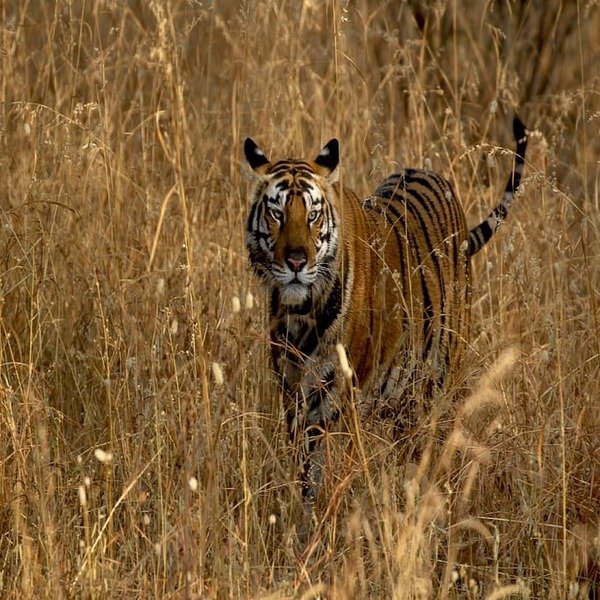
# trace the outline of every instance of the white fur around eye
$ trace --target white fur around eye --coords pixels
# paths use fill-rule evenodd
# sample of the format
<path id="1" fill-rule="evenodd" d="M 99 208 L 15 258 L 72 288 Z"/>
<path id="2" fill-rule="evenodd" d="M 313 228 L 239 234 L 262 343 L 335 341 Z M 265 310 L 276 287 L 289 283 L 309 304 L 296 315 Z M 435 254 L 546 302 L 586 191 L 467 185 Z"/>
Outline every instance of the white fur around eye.
<path id="1" fill-rule="evenodd" d="M 280 223 L 283 221 L 283 213 L 281 210 L 274 208 L 268 208 L 267 211 L 268 216 L 273 219 Z"/>

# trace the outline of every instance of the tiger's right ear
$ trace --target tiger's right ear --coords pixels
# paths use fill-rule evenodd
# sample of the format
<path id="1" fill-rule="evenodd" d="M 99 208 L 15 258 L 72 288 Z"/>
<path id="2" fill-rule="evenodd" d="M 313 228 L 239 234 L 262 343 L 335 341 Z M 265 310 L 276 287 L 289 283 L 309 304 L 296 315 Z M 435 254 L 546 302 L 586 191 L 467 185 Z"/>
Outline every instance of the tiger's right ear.
<path id="1" fill-rule="evenodd" d="M 336 170 L 339 163 L 339 141 L 335 138 L 333 138 L 325 145 L 314 161 L 315 164 L 319 173 L 327 178 L 332 183 L 337 180 L 337 174 Z"/>
<path id="2" fill-rule="evenodd" d="M 270 163 L 264 153 L 251 138 L 246 138 L 244 145 L 244 152 L 247 162 L 254 171 L 261 175 L 265 173 L 267 167 Z"/>

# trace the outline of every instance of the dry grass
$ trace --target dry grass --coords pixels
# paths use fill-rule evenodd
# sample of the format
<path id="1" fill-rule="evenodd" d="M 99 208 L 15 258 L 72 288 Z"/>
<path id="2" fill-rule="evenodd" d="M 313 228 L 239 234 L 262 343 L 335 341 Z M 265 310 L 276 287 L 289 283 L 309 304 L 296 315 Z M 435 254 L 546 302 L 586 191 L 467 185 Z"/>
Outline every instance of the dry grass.
<path id="1" fill-rule="evenodd" d="M 595 2 L 333 2 L 72 1 L 68 2 L 1 2 L 0 104 L 0 596 L 8 598 L 316 597 L 343 598 L 512 597 L 597 598 L 600 575 L 599 256 L 600 10 Z M 332 467 L 324 488 L 321 535 L 302 557 L 293 550 L 299 506 L 290 450 L 270 372 L 263 296 L 247 269 L 243 239 L 247 184 L 241 159 L 241 139 L 250 134 L 274 155 L 315 153 L 330 136 L 341 138 L 344 182 L 365 196 L 395 165 L 431 165 L 452 180 L 473 224 L 496 202 L 510 167 L 510 118 L 516 108 L 532 132 L 523 191 L 505 228 L 477 261 L 468 395 L 436 458 L 426 452 L 420 465 L 403 464 L 401 444 L 392 444 L 383 426 L 352 423 L 331 439 Z"/>

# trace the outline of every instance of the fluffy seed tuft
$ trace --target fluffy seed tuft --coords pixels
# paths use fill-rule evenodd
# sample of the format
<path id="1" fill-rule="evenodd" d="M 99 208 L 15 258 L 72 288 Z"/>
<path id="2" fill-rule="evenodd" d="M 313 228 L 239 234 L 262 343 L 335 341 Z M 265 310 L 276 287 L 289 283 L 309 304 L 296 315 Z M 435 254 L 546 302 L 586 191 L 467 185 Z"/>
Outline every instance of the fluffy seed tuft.
<path id="1" fill-rule="evenodd" d="M 254 300 L 253 295 L 249 292 L 247 292 L 245 300 L 245 310 L 252 310 L 254 305 Z"/>
<path id="2" fill-rule="evenodd" d="M 80 485 L 78 489 L 78 493 L 79 501 L 81 506 L 84 507 L 87 505 L 87 498 L 86 491 L 84 485 Z"/>
<path id="3" fill-rule="evenodd" d="M 215 383 L 220 386 L 224 384 L 224 377 L 222 368 L 220 364 L 216 362 L 212 362 L 212 370 Z"/>
<path id="4" fill-rule="evenodd" d="M 107 452 L 105 451 L 100 448 L 96 448 L 94 451 L 94 455 L 96 459 L 100 462 L 104 464 L 107 464 L 111 462 L 113 457 L 111 452 Z"/>
<path id="5" fill-rule="evenodd" d="M 344 375 L 348 380 L 351 380 L 353 374 L 349 364 L 345 348 L 341 343 L 336 343 L 336 349 L 338 356 L 341 368 Z"/>

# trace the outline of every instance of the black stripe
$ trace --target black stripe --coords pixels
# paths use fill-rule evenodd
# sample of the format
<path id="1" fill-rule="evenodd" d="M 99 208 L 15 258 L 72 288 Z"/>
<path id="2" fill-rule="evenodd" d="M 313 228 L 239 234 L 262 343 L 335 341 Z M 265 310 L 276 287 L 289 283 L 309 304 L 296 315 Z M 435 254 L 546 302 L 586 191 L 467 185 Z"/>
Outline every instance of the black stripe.
<path id="1" fill-rule="evenodd" d="M 422 171 L 418 171 L 411 175 L 411 176 L 407 182 L 406 189 L 408 190 L 410 184 L 416 184 L 420 185 L 424 187 L 433 194 L 434 198 L 439 198 L 443 196 L 443 188 L 438 184 L 439 189 L 437 191 L 432 184 L 432 180 L 434 180 L 432 176 Z"/>
<path id="2" fill-rule="evenodd" d="M 392 199 L 398 191 L 402 190 L 405 186 L 404 173 L 395 173 L 386 178 L 378 187 L 375 192 L 375 195 L 382 198 Z"/>
<path id="3" fill-rule="evenodd" d="M 488 220 L 481 223 L 477 229 L 481 237 L 481 241 L 480 246 L 481 247 L 487 243 L 491 239 L 493 232 Z"/>
<path id="4" fill-rule="evenodd" d="M 307 327 L 303 327 L 301 332 L 303 337 L 298 337 L 295 345 L 302 356 L 309 357 L 315 350 L 318 344 L 319 339 L 316 328 L 314 326 L 309 329 Z"/>
<path id="5" fill-rule="evenodd" d="M 295 187 L 299 189 L 300 191 L 304 192 L 308 192 L 310 193 L 315 185 L 314 179 L 295 176 L 294 181 Z"/>
<path id="6" fill-rule="evenodd" d="M 342 283 L 338 275 L 335 280 L 333 288 L 325 304 L 325 309 L 321 314 L 317 316 L 317 333 L 321 338 L 340 313 L 342 304 Z"/>
<path id="7" fill-rule="evenodd" d="M 449 204 L 450 212 L 450 224 L 452 239 L 453 256 L 452 259 L 456 265 L 460 254 L 459 235 L 464 229 L 464 213 L 462 207 L 459 203 L 452 186 L 448 181 L 447 184 L 451 194 L 452 200 Z"/>
<path id="8" fill-rule="evenodd" d="M 270 313 L 272 317 L 277 316 L 279 312 L 280 298 L 279 289 L 273 289 L 271 296 L 270 309 Z"/>
<path id="9" fill-rule="evenodd" d="M 434 181 L 439 187 L 440 191 L 440 195 L 446 196 L 445 195 L 446 190 L 450 190 L 453 193 L 452 187 L 449 181 L 443 177 L 436 173 L 429 173 L 430 179 Z"/>
<path id="10" fill-rule="evenodd" d="M 419 265 L 417 269 L 419 273 L 423 298 L 423 311 L 424 315 L 423 326 L 423 334 L 424 348 L 422 358 L 425 359 L 430 351 L 433 341 L 433 324 L 434 312 L 433 305 L 427 284 L 423 267 L 424 261 L 420 254 L 416 240 L 413 233 L 409 231 L 408 234 L 410 244 L 415 250 L 417 260 Z M 428 247 L 430 247 L 429 241 L 427 240 Z M 423 233 L 427 234 L 423 229 Z"/>
<path id="11" fill-rule="evenodd" d="M 433 344 L 434 332 L 433 324 L 434 312 L 432 303 L 424 274 L 422 272 L 421 276 L 421 280 L 424 298 L 425 308 L 424 306 L 425 320 L 423 328 L 425 339 L 425 344 L 422 357 L 425 361 L 429 353 Z M 440 326 L 443 326 L 444 317 L 442 313 Z"/>
<path id="12" fill-rule="evenodd" d="M 258 230 L 251 231 L 254 237 L 255 241 L 256 241 L 263 239 L 266 239 L 270 238 L 270 233 L 265 233 Z"/>
<path id="13" fill-rule="evenodd" d="M 247 221 L 247 230 L 249 233 L 253 233 L 253 223 L 255 215 L 258 209 L 258 203 L 254 203 L 251 208 L 250 211 Z"/>
<path id="14" fill-rule="evenodd" d="M 392 360 L 387 370 L 385 375 L 379 388 L 379 396 L 380 398 L 385 395 L 385 391 L 389 383 L 390 376 L 393 369 L 396 364 L 395 360 Z"/>

